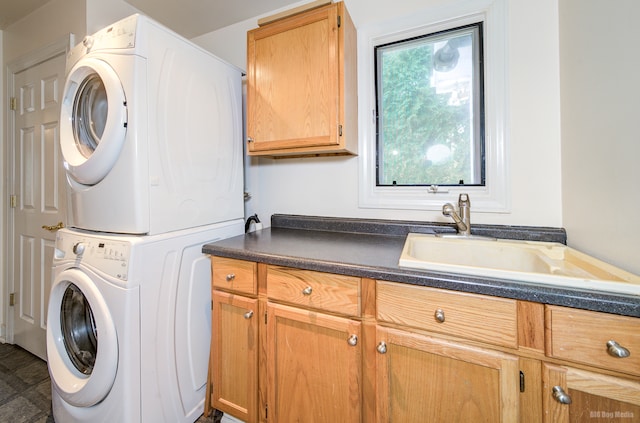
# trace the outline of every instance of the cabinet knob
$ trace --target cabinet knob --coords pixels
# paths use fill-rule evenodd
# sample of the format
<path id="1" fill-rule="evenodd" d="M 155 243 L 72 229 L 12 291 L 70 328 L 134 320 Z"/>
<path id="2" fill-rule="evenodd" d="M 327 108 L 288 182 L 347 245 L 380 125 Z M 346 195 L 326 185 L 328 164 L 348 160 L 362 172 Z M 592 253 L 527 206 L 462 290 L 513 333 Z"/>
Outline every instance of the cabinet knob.
<path id="1" fill-rule="evenodd" d="M 250 319 L 253 315 L 255 313 L 251 310 L 247 311 L 244 315 L 245 320 L 246 319 Z"/>
<path id="2" fill-rule="evenodd" d="M 445 315 L 443 310 L 441 309 L 437 309 L 434 314 L 435 320 L 440 323 L 444 323 L 445 321 Z"/>
<path id="3" fill-rule="evenodd" d="M 630 351 L 619 344 L 613 340 L 609 340 L 606 345 L 607 345 L 607 351 L 610 356 L 618 358 L 625 358 L 630 356 Z"/>
<path id="4" fill-rule="evenodd" d="M 248 137 L 247 140 L 249 142 L 254 142 L 254 139 L 252 137 Z"/>
<path id="5" fill-rule="evenodd" d="M 571 404 L 572 401 L 570 396 L 559 386 L 554 386 L 552 389 L 552 395 L 554 399 L 558 402 L 562 404 Z"/>
<path id="6" fill-rule="evenodd" d="M 348 341 L 347 341 L 350 346 L 356 346 L 358 342 L 358 338 L 357 335 L 353 334 L 349 336 Z"/>
<path id="7" fill-rule="evenodd" d="M 377 351 L 381 354 L 385 354 L 387 351 L 387 347 L 385 342 L 383 341 L 381 341 L 377 346 Z"/>
<path id="8" fill-rule="evenodd" d="M 234 280 L 235 278 L 235 274 L 231 273 L 226 275 L 226 281 L 228 281 L 229 282 Z"/>
<path id="9" fill-rule="evenodd" d="M 307 296 L 311 295 L 312 291 L 312 287 L 308 286 L 302 290 L 302 294 L 306 296 Z"/>

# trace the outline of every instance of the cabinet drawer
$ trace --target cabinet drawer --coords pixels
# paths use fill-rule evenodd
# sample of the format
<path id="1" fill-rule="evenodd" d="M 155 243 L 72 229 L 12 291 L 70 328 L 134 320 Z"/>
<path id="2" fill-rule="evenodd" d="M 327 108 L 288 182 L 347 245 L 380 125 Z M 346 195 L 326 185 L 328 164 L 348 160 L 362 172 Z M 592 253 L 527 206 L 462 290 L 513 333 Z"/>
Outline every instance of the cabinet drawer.
<path id="1" fill-rule="evenodd" d="M 226 290 L 239 292 L 256 295 L 257 291 L 256 263 L 252 262 L 234 259 L 215 257 L 211 257 L 212 267 L 212 287 Z"/>
<path id="2" fill-rule="evenodd" d="M 636 318 L 589 311 L 556 306 L 546 306 L 545 322 L 546 332 L 546 354 L 551 357 L 576 362 L 631 374 L 640 375 L 640 319 Z M 625 354 L 620 348 L 626 349 L 630 354 L 626 357 L 619 357 L 615 350 L 619 351 L 621 356 Z M 617 345 L 609 347 L 614 341 Z"/>
<path id="3" fill-rule="evenodd" d="M 267 277 L 267 293 L 269 298 L 306 307 L 352 316 L 360 316 L 360 297 L 361 283 L 359 278 L 355 277 L 331 274 L 313 271 L 274 266 L 269 266 Z"/>
<path id="4" fill-rule="evenodd" d="M 460 337 L 512 348 L 517 348 L 517 302 L 513 300 L 425 287 L 378 281 L 376 290 L 377 306 L 377 320 Z"/>

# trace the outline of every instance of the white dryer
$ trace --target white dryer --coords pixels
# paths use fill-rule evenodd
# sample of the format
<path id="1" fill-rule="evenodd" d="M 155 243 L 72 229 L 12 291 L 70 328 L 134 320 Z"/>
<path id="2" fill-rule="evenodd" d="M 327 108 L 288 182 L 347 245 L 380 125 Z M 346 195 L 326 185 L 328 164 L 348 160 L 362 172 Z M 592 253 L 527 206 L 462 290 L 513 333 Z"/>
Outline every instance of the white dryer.
<path id="1" fill-rule="evenodd" d="M 205 243 L 243 233 L 243 221 L 239 220 L 152 236 L 107 235 L 72 229 L 61 229 L 57 235 L 53 264 L 54 279 L 49 300 L 47 320 L 47 351 L 49 372 L 51 377 L 53 412 L 56 422 L 192 423 L 203 413 L 206 386 L 211 328 L 210 260 L 200 252 Z"/>
<path id="2" fill-rule="evenodd" d="M 61 108 L 60 143 L 69 186 L 68 226 L 93 231 L 132 234 L 156 234 L 235 219 L 243 217 L 243 190 L 242 167 L 243 161 L 241 71 L 143 15 L 133 15 L 85 38 L 67 57 L 67 76 Z"/>

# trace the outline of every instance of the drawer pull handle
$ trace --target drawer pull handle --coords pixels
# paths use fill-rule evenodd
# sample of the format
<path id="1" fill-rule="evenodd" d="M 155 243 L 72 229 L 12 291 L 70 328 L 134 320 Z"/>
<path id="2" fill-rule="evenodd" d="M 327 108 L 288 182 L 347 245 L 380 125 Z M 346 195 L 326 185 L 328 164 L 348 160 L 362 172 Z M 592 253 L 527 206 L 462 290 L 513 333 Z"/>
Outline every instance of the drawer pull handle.
<path id="1" fill-rule="evenodd" d="M 306 296 L 307 296 L 311 295 L 312 291 L 312 287 L 308 286 L 302 290 L 302 294 Z"/>
<path id="2" fill-rule="evenodd" d="M 442 323 L 446 322 L 445 321 L 445 315 L 443 310 L 441 309 L 437 309 L 434 314 L 434 316 L 437 322 Z"/>
<path id="3" fill-rule="evenodd" d="M 562 404 L 571 404 L 572 401 L 570 396 L 559 386 L 554 386 L 552 389 L 552 394 L 554 399 L 558 402 Z"/>
<path id="4" fill-rule="evenodd" d="M 349 336 L 348 341 L 347 341 L 350 346 L 356 346 L 358 342 L 358 338 L 357 335 L 353 334 Z"/>
<path id="5" fill-rule="evenodd" d="M 253 315 L 255 313 L 251 310 L 247 311 L 244 315 L 245 320 L 246 319 L 250 319 Z"/>
<path id="6" fill-rule="evenodd" d="M 383 341 L 381 341 L 378 345 L 376 349 L 381 354 L 385 354 L 387 351 L 387 347 L 385 342 Z"/>
<path id="7" fill-rule="evenodd" d="M 235 274 L 231 273 L 226 275 L 226 281 L 229 282 L 233 281 L 235 278 Z"/>
<path id="8" fill-rule="evenodd" d="M 630 356 L 630 351 L 619 344 L 615 341 L 611 340 L 607 342 L 607 351 L 610 356 L 618 358 L 625 358 Z"/>

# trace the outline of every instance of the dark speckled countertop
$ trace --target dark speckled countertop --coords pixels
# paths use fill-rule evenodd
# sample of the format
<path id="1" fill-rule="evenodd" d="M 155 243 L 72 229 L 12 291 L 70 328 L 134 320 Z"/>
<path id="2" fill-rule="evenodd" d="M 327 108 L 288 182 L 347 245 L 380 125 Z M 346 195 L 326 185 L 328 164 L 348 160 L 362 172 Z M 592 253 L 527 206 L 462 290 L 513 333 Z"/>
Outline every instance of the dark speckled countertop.
<path id="1" fill-rule="evenodd" d="M 429 233 L 455 233 L 453 225 L 441 223 L 350 219 L 286 215 L 273 215 L 270 228 L 204 245 L 202 251 L 206 254 L 311 270 L 405 283 L 551 304 L 631 316 L 640 317 L 640 296 L 575 289 L 481 277 L 473 277 L 450 273 L 411 269 L 397 266 L 406 235 L 410 232 Z M 566 244 L 566 232 L 559 228 L 479 225 L 473 226 L 473 233 L 501 238 L 559 242 Z"/>

